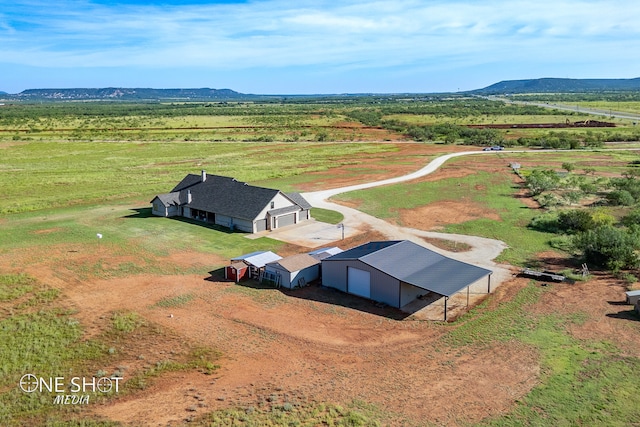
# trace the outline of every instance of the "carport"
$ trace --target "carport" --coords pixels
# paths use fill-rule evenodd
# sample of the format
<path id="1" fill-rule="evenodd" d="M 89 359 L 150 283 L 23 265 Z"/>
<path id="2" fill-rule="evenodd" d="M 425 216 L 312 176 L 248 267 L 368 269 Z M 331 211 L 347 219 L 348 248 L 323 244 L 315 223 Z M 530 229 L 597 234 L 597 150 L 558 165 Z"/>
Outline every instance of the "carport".
<path id="1" fill-rule="evenodd" d="M 417 271 L 409 276 L 403 279 L 403 283 L 425 290 L 444 297 L 444 321 L 447 321 L 448 301 L 452 296 L 462 291 L 466 288 L 467 298 L 467 307 L 469 304 L 469 292 L 472 285 L 487 276 L 487 293 L 491 293 L 491 277 L 492 271 L 456 260 L 442 256 L 441 260 L 435 264 Z"/>

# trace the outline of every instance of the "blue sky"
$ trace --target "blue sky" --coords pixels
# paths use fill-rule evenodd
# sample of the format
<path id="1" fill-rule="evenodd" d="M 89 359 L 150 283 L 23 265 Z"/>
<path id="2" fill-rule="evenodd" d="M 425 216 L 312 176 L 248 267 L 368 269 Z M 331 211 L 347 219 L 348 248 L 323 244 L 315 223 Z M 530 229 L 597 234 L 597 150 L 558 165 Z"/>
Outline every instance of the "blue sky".
<path id="1" fill-rule="evenodd" d="M 640 76 L 640 3 L 636 0 L 486 0 L 310 1 L 306 0 L 188 1 L 96 0 L 0 0 L 0 90 L 13 93 L 32 88 L 119 87 L 187 88 L 197 87 L 228 88 L 244 93 L 283 94 L 441 92 L 475 89 L 503 80 L 548 77 L 591 78 L 632 78 Z"/>

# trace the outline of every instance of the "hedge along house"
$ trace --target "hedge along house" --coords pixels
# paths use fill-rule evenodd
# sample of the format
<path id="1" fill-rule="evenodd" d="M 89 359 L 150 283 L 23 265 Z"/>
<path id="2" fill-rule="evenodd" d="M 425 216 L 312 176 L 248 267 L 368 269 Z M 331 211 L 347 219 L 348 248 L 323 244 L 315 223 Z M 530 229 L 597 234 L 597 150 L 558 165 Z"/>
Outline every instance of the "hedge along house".
<path id="1" fill-rule="evenodd" d="M 272 283 L 277 287 L 283 287 L 291 289 L 304 286 L 320 277 L 320 271 L 321 261 L 307 254 L 297 254 L 272 262 L 266 264 L 263 279 Z"/>
<path id="2" fill-rule="evenodd" d="M 168 217 L 181 216 L 251 233 L 274 229 L 293 224 L 310 219 L 310 204 L 298 193 L 285 194 L 278 190 L 254 186 L 238 181 L 234 178 L 207 174 L 203 170 L 200 175 L 189 174 L 169 193 L 157 195 L 151 202 L 153 215 Z"/>
<path id="3" fill-rule="evenodd" d="M 379 241 L 368 243 L 332 256 L 322 260 L 322 285 L 374 300 L 401 309 L 417 299 L 431 293 L 444 297 L 444 320 L 447 321 L 447 302 L 450 297 L 460 291 L 486 279 L 488 294 L 490 290 L 490 277 L 492 271 L 449 258 L 409 241 Z"/>

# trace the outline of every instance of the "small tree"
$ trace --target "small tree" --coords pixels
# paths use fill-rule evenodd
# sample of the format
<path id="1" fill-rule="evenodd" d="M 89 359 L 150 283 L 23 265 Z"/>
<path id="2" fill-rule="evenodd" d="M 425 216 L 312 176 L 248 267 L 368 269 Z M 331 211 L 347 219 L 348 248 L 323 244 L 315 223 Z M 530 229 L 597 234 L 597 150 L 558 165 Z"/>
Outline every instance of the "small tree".
<path id="1" fill-rule="evenodd" d="M 551 170 L 543 170 L 535 169 L 525 179 L 525 184 L 533 196 L 538 195 L 545 191 L 556 189 L 560 180 L 555 172 Z"/>
<path id="2" fill-rule="evenodd" d="M 563 205 L 563 202 L 560 197 L 552 193 L 546 193 L 538 196 L 536 200 L 542 208 L 552 208 L 557 207 Z"/>
<path id="3" fill-rule="evenodd" d="M 316 141 L 320 142 L 324 142 L 328 140 L 329 136 L 329 134 L 325 131 L 319 131 L 316 135 Z"/>
<path id="4" fill-rule="evenodd" d="M 565 163 L 562 163 L 562 168 L 568 172 L 571 173 L 575 168 L 575 166 L 571 163 L 567 162 L 563 162 Z"/>

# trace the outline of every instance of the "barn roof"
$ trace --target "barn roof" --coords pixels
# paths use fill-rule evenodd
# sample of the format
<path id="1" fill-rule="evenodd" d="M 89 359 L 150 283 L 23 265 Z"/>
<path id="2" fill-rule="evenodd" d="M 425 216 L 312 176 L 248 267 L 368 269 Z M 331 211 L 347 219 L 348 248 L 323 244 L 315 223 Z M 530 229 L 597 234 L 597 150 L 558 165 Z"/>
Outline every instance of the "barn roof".
<path id="1" fill-rule="evenodd" d="M 452 259 L 412 242 L 404 240 L 402 241 L 385 241 L 371 242 L 340 253 L 326 259 L 323 261 L 340 260 L 358 260 L 391 276 L 401 281 L 441 295 L 449 297 L 482 278 L 492 273 L 490 270 Z"/>
<path id="2" fill-rule="evenodd" d="M 329 257 L 336 254 L 343 252 L 342 248 L 336 247 L 326 247 L 322 248 L 316 249 L 310 252 L 308 252 L 309 255 L 319 260 L 321 260 Z"/>

